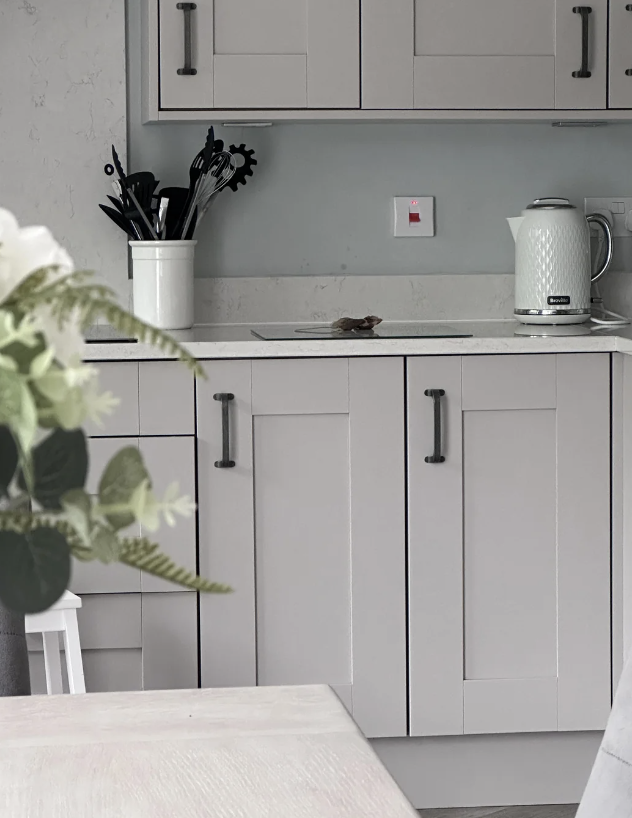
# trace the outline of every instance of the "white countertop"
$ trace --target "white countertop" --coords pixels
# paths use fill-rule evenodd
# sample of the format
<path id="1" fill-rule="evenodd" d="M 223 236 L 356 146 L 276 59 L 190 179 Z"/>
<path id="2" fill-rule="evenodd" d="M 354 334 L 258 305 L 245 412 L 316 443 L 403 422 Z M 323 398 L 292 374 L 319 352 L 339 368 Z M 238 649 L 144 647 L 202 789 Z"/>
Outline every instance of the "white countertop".
<path id="1" fill-rule="evenodd" d="M 583 334 L 569 335 L 558 334 L 534 337 L 517 334 L 528 329 L 514 321 L 499 320 L 495 321 L 441 321 L 473 335 L 468 338 L 406 338 L 402 339 L 368 338 L 338 340 L 301 338 L 287 341 L 264 341 L 251 334 L 252 325 L 197 326 L 190 330 L 172 331 L 171 334 L 199 359 L 270 358 L 378 356 L 501 354 L 597 352 L 619 352 L 632 354 L 632 327 L 621 327 L 616 329 L 588 331 L 585 325 L 575 329 Z M 119 361 L 169 358 L 162 351 L 144 344 L 120 342 L 87 343 L 85 356 L 87 360 L 102 361 Z M 559 333 L 573 331 L 567 327 L 548 327 L 548 331 Z M 536 333 L 545 328 L 531 327 L 532 332 Z M 106 338 L 108 327 L 101 330 Z"/>

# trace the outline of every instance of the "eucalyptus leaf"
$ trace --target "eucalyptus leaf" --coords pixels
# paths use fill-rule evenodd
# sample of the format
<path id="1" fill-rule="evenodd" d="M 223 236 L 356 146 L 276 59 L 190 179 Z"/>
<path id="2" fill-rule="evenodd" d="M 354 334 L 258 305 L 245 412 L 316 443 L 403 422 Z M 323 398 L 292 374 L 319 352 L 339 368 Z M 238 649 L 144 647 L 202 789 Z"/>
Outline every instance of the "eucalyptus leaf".
<path id="1" fill-rule="evenodd" d="M 22 381 L 18 373 L 0 368 L 0 423 L 9 424 L 14 422 L 16 418 L 20 416 L 22 412 Z"/>
<path id="2" fill-rule="evenodd" d="M 98 526 L 93 530 L 92 537 L 92 545 L 96 558 L 102 562 L 108 564 L 118 560 L 121 552 L 121 546 L 115 533 L 110 528 L 103 526 Z"/>
<path id="3" fill-rule="evenodd" d="M 0 426 L 0 497 L 7 495 L 9 486 L 15 474 L 18 463 L 18 450 L 14 438 L 7 426 Z"/>
<path id="4" fill-rule="evenodd" d="M 58 600 L 69 585 L 71 573 L 71 560 L 69 546 L 64 536 L 57 529 L 44 527 L 25 534 L 8 531 L 0 531 L 0 599 L 4 605 L 12 610 L 23 613 L 36 613 L 46 610 Z"/>
<path id="5" fill-rule="evenodd" d="M 61 499 L 61 503 L 68 520 L 82 540 L 85 546 L 89 548 L 90 542 L 91 516 L 92 506 L 92 497 L 83 489 L 76 489 L 65 493 Z"/>
<path id="6" fill-rule="evenodd" d="M 61 497 L 73 489 L 82 489 L 85 485 L 88 469 L 88 456 L 85 435 L 81 430 L 68 431 L 57 429 L 33 450 L 33 463 L 34 477 L 33 496 L 44 508 L 58 510 L 62 508 Z M 20 474 L 20 487 L 25 488 L 23 474 Z"/>
<path id="7" fill-rule="evenodd" d="M 138 486 L 146 480 L 151 487 L 150 477 L 138 448 L 129 446 L 122 449 L 110 460 L 102 476 L 99 486 L 99 501 L 102 506 L 109 506 L 123 504 L 129 504 Z M 124 511 L 105 515 L 108 522 L 115 531 L 132 525 L 136 518 L 132 511 Z"/>

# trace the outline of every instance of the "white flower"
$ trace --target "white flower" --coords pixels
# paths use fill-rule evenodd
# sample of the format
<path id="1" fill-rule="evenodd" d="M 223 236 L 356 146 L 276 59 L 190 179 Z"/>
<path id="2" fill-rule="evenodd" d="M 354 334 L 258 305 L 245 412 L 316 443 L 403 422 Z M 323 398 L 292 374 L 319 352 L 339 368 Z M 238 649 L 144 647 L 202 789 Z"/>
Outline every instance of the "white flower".
<path id="1" fill-rule="evenodd" d="M 108 391 L 103 393 L 97 392 L 97 384 L 95 380 L 91 380 L 84 389 L 83 400 L 87 417 L 99 427 L 103 427 L 102 415 L 106 415 L 111 414 L 116 407 L 120 404 L 120 399 Z"/>
<path id="2" fill-rule="evenodd" d="M 41 226 L 20 228 L 15 216 L 7 210 L 0 209 L 0 305 L 11 292 L 31 273 L 39 269 L 52 266 L 57 268 L 56 278 L 73 272 L 74 266 L 69 255 L 55 240 L 48 228 Z"/>

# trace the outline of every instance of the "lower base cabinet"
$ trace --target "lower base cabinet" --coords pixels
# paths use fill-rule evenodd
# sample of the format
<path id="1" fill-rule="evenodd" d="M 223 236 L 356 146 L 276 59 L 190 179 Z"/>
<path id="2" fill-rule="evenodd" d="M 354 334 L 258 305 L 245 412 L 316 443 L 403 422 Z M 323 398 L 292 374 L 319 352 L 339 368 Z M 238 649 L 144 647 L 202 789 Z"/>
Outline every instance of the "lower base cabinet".
<path id="1" fill-rule="evenodd" d="M 406 736 L 404 377 L 403 358 L 213 361 L 206 365 L 208 380 L 198 384 L 198 452 L 200 536 L 200 570 L 206 576 L 229 583 L 235 590 L 229 597 L 201 596 L 201 680 L 203 686 L 295 685 L 321 683 L 331 684 L 367 736 Z M 221 394 L 231 394 L 228 412 L 229 458 L 235 465 L 222 469 L 222 415 Z"/>
<path id="2" fill-rule="evenodd" d="M 185 689 L 198 687 L 197 594 L 189 592 L 177 593 L 84 595 L 82 608 L 77 612 L 87 692 L 106 692 L 128 690 Z M 35 634 L 28 637 L 30 656 L 32 687 L 34 693 L 46 693 L 43 656 L 40 637 Z M 62 659 L 62 672 L 66 690 L 65 667 Z"/>
<path id="3" fill-rule="evenodd" d="M 408 359 L 409 655 L 410 729 L 414 736 L 603 730 L 610 710 L 610 358 L 608 354 L 485 356 Z M 441 423 L 441 462 L 427 461 L 434 449 L 436 423 Z M 430 390 L 443 390 L 437 415 Z"/>

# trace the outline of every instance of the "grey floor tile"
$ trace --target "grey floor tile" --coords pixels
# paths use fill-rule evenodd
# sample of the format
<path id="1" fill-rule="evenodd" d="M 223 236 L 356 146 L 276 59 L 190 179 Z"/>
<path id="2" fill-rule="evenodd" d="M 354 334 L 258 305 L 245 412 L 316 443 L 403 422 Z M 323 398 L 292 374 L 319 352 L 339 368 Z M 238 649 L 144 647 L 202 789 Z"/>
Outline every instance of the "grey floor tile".
<path id="1" fill-rule="evenodd" d="M 555 806 L 530 806 L 508 807 L 495 807 L 463 809 L 438 809 L 420 810 L 419 813 L 422 818 L 487 818 L 487 816 L 494 816 L 494 818 L 574 818 L 577 810 L 577 805 L 559 805 Z"/>
<path id="2" fill-rule="evenodd" d="M 493 815 L 498 816 L 504 808 L 496 807 L 485 807 L 483 808 L 443 809 L 436 809 L 420 810 L 419 813 L 422 818 L 486 818 Z"/>

